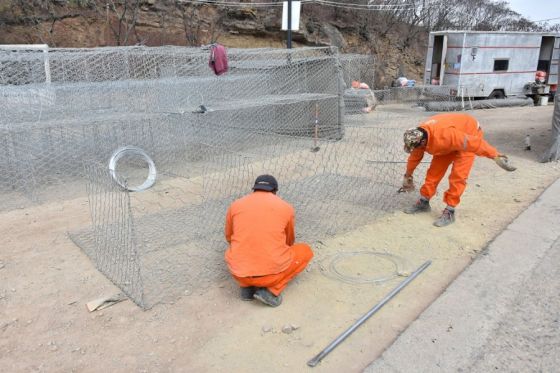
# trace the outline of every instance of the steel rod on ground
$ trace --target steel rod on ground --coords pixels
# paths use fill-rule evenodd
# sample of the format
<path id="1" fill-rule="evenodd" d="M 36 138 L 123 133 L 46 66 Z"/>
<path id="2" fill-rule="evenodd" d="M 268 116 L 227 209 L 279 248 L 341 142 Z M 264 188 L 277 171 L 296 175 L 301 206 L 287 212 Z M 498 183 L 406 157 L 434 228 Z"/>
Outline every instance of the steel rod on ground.
<path id="1" fill-rule="evenodd" d="M 365 160 L 366 163 L 384 163 L 401 164 L 405 164 L 409 162 L 407 161 L 398 161 L 380 160 Z M 427 164 L 432 162 L 428 162 L 424 161 L 419 163 Z"/>
<path id="2" fill-rule="evenodd" d="M 380 309 L 397 294 L 412 281 L 430 265 L 431 265 L 431 261 L 427 261 L 396 287 L 384 298 L 350 327 L 332 342 L 323 350 L 313 358 L 307 362 L 307 366 L 314 367 L 335 348 L 349 336 L 368 319 Z"/>

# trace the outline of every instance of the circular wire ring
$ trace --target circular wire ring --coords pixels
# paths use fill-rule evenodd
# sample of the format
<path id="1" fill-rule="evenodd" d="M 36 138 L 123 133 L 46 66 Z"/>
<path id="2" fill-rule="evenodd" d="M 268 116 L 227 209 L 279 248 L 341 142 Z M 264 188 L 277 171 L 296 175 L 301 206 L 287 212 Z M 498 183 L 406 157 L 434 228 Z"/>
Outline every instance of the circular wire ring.
<path id="1" fill-rule="evenodd" d="M 154 185 L 157 175 L 156 167 L 152 159 L 148 156 L 146 152 L 140 148 L 133 146 L 123 146 L 125 147 L 118 148 L 112 155 L 109 161 L 109 169 L 112 179 L 122 188 L 132 192 L 144 191 Z M 148 165 L 149 171 L 147 179 L 139 186 L 129 186 L 119 178 L 116 172 L 116 166 L 119 160 L 126 155 L 137 155 L 142 157 Z"/>
<path id="2" fill-rule="evenodd" d="M 345 252 L 339 253 L 327 259 L 330 259 L 328 266 L 321 272 L 329 278 L 351 284 L 377 284 L 389 281 L 399 276 L 405 276 L 406 271 L 403 268 L 409 266 L 405 259 L 390 253 L 367 251 L 357 251 L 355 252 Z M 342 261 L 349 258 L 364 255 L 369 255 L 376 256 L 380 258 L 388 260 L 393 265 L 393 271 L 390 272 L 381 277 L 365 278 L 361 276 L 354 276 L 345 273 L 336 266 Z"/>

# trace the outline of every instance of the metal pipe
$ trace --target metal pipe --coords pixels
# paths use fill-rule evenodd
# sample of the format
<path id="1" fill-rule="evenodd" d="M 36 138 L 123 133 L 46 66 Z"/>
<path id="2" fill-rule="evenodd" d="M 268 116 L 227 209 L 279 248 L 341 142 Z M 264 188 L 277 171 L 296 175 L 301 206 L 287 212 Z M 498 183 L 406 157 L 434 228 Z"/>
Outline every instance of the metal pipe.
<path id="1" fill-rule="evenodd" d="M 16 50 L 41 50 L 48 49 L 48 44 L 0 44 L 0 45 L 3 49 Z"/>
<path id="2" fill-rule="evenodd" d="M 395 288 L 377 304 L 350 327 L 332 342 L 322 351 L 313 358 L 307 362 L 307 366 L 314 367 L 335 348 L 349 336 L 368 319 L 380 309 L 390 300 L 412 281 L 431 264 L 431 261 L 427 261 Z"/>
<path id="3" fill-rule="evenodd" d="M 44 64 L 45 74 L 45 79 L 47 84 L 50 84 L 51 82 L 51 71 L 49 58 L 48 51 L 48 45 L 47 47 L 43 49 Z"/>
<path id="4" fill-rule="evenodd" d="M 463 82 L 462 81 L 462 73 L 464 70 L 465 62 L 468 62 L 468 57 L 467 59 L 465 53 L 466 33 L 463 33 L 463 37 L 461 49 L 461 61 L 456 61 L 460 64 L 459 69 L 458 82 L 458 86 L 461 87 Z"/>
<path id="5" fill-rule="evenodd" d="M 367 160 L 366 158 L 365 162 L 368 163 L 381 163 L 386 164 L 384 163 L 397 164 L 405 164 L 409 161 L 393 161 L 375 160 Z M 425 164 L 432 163 L 428 161 L 424 161 L 419 163 Z"/>

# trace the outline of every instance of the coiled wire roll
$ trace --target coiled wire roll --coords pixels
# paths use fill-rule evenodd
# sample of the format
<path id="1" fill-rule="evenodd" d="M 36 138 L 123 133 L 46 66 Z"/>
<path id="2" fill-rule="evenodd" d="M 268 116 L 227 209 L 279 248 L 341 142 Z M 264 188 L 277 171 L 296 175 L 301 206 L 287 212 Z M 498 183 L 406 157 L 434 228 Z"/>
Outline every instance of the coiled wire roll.
<path id="1" fill-rule="evenodd" d="M 126 190 L 133 192 L 138 192 L 146 190 L 154 185 L 157 175 L 155 164 L 145 151 L 135 146 L 125 146 L 117 149 L 112 155 L 108 164 L 110 173 L 113 180 L 121 187 Z M 118 162 L 124 155 L 137 155 L 141 157 L 145 160 L 149 167 L 148 176 L 144 182 L 138 186 L 130 186 L 117 175 L 116 168 Z"/>
<path id="2" fill-rule="evenodd" d="M 322 272 L 325 276 L 338 281 L 351 284 L 377 284 L 389 281 L 400 276 L 406 277 L 410 274 L 407 271 L 408 263 L 404 258 L 388 253 L 369 251 L 358 251 L 356 252 L 347 252 L 339 253 L 331 257 L 329 263 L 326 267 L 322 265 Z M 370 256 L 376 256 L 388 260 L 392 264 L 394 269 L 382 276 L 376 277 L 371 277 L 353 276 L 342 272 L 337 266 L 342 261 L 349 258 L 363 255 Z"/>

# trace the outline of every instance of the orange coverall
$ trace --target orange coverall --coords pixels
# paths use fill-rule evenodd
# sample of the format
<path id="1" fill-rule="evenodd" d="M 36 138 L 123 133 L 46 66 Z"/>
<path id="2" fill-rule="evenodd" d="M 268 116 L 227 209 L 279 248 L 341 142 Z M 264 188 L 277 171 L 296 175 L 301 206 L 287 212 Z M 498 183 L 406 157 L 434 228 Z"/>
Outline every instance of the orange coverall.
<path id="1" fill-rule="evenodd" d="M 466 183 L 476 155 L 493 159 L 500 153 L 483 139 L 483 132 L 475 118 L 467 114 L 459 113 L 450 113 L 448 114 L 439 114 L 431 117 L 419 126 L 427 132 L 428 138 L 426 146 L 414 148 L 408 159 L 406 175 L 410 176 L 422 159 L 425 151 L 434 156 L 428 170 L 424 184 L 419 191 L 422 196 L 429 199 L 435 195 L 437 187 L 451 163 L 452 167 L 449 177 L 449 188 L 444 195 L 444 202 L 451 207 L 457 206 L 466 187 Z"/>
<path id="2" fill-rule="evenodd" d="M 233 202 L 227 211 L 225 229 L 225 237 L 230 245 L 225 254 L 225 259 L 231 274 L 241 287 L 247 287 L 251 286 L 264 287 L 277 296 L 282 292 L 290 281 L 305 268 L 314 255 L 311 249 L 306 243 L 294 244 L 295 236 L 294 228 L 295 224 L 294 210 L 292 206 L 271 192 L 256 191 L 246 196 Z"/>

